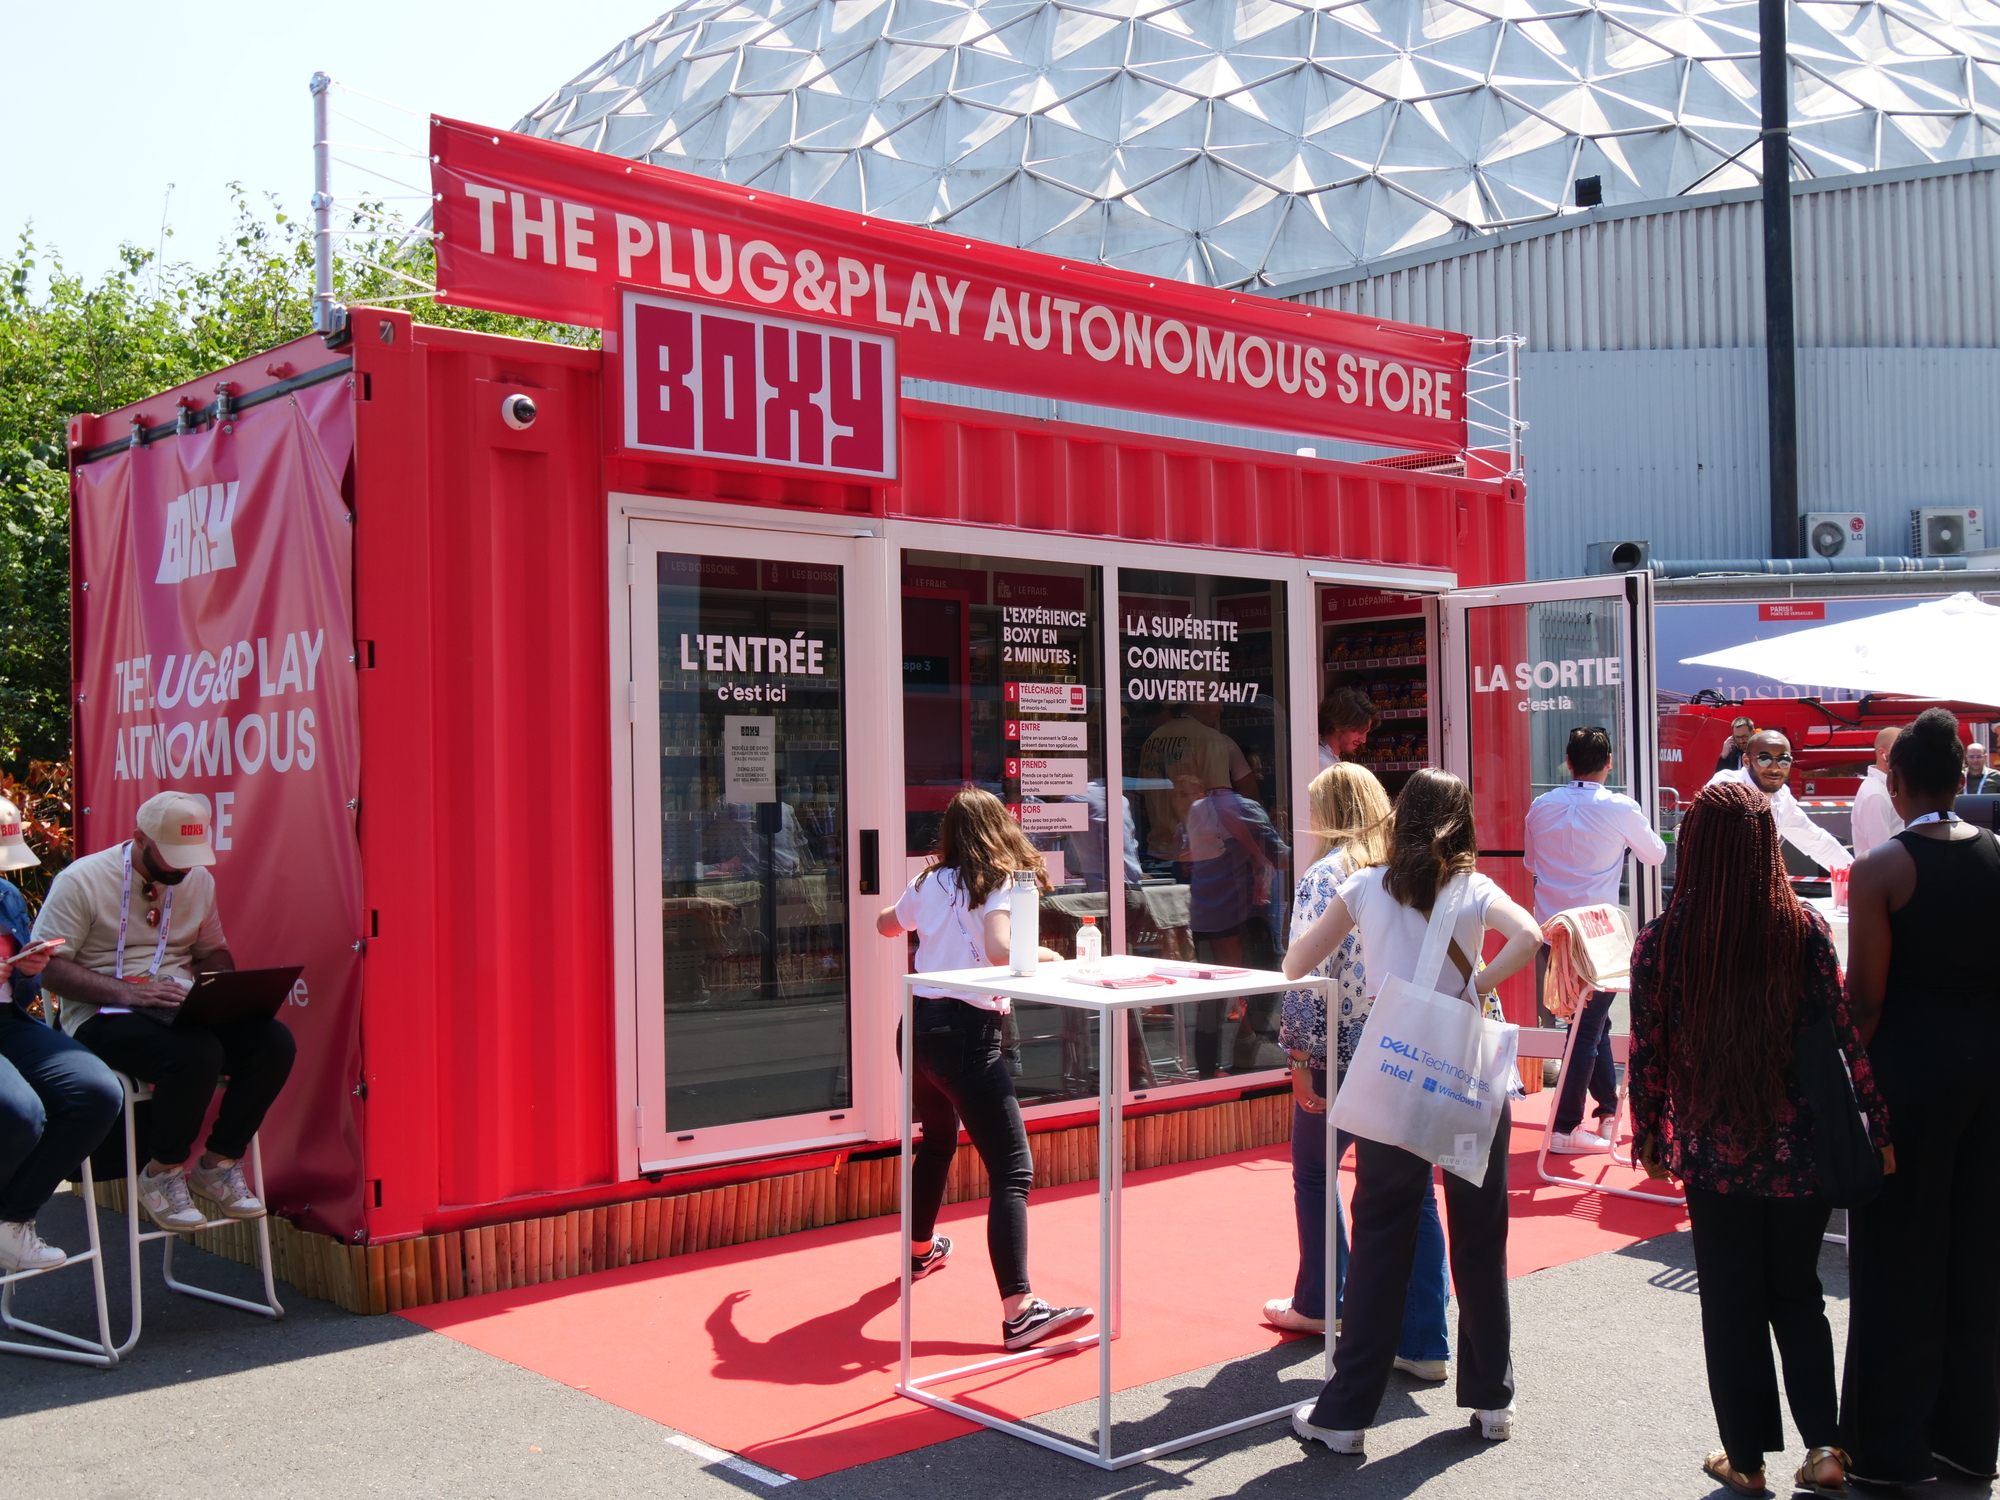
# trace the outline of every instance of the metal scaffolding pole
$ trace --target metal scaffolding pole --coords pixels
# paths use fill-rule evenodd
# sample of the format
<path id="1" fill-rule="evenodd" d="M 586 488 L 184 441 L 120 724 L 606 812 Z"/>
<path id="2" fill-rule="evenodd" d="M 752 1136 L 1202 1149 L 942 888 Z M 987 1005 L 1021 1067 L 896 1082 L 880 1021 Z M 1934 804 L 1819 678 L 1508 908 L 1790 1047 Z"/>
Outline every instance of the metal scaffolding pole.
<path id="1" fill-rule="evenodd" d="M 333 81 L 327 73 L 317 71 L 312 78 L 314 137 L 314 192 L 311 200 L 314 213 L 315 285 L 313 308 L 313 328 L 323 336 L 337 331 L 344 321 L 344 312 L 335 301 L 333 273 L 333 243 L 330 140 L 329 135 L 329 94 Z"/>
<path id="2" fill-rule="evenodd" d="M 1775 559 L 1799 556 L 1799 511 L 1796 388 L 1796 345 L 1789 137 L 1789 73 L 1787 49 L 1787 0 L 1759 0 L 1762 119 L 1762 217 L 1765 296 L 1770 553 Z"/>

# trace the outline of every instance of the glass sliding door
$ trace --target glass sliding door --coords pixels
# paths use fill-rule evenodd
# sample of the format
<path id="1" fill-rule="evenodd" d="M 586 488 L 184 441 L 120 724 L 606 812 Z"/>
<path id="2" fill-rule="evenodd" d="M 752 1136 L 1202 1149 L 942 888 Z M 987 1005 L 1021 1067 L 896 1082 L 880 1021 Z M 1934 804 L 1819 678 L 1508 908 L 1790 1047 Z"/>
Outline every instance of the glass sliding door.
<path id="1" fill-rule="evenodd" d="M 749 556 L 703 547 L 699 527 L 675 529 L 676 547 L 635 548 L 633 579 L 635 734 L 641 1034 L 650 1008 L 662 1043 L 653 1086 L 641 1092 L 663 1100 L 664 1119 L 641 1126 L 641 1161 L 726 1153 L 732 1145 L 785 1139 L 787 1120 L 800 1140 L 838 1133 L 853 1101 L 847 775 L 849 747 L 845 543 L 799 540 L 800 557 Z M 657 861 L 646 852 L 656 828 Z"/>

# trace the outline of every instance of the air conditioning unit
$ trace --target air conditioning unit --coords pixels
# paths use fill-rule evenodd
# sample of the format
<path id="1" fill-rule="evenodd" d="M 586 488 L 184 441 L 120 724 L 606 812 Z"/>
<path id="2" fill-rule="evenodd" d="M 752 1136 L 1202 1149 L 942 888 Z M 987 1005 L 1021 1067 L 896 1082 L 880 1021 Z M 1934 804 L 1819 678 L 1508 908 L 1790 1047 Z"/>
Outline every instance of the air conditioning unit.
<path id="1" fill-rule="evenodd" d="M 1649 567 L 1651 562 L 1651 543 L 1645 540 L 1592 542 L 1586 546 L 1586 575 L 1599 575 L 1640 571 Z"/>
<path id="2" fill-rule="evenodd" d="M 1801 516 L 1801 541 L 1803 555 L 1809 558 L 1859 557 L 1867 555 L 1865 515 L 1857 513 L 1826 513 L 1810 512 Z"/>
<path id="3" fill-rule="evenodd" d="M 1910 553 L 1918 557 L 1957 556 L 1985 549 L 1985 528 L 1982 510 L 1976 508 L 1956 507 L 1921 507 L 1911 509 Z"/>

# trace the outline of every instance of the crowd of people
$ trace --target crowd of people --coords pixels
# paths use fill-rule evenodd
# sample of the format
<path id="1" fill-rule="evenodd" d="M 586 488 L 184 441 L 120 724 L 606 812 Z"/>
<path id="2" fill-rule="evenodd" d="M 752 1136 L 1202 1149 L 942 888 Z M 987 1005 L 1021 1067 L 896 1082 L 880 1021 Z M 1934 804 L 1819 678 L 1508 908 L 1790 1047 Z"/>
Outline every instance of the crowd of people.
<path id="1" fill-rule="evenodd" d="M 1766 1494 L 1766 1458 L 1784 1448 L 1779 1385 L 1807 1451 L 1791 1477 L 1795 1490 L 1834 1497 L 1859 1484 L 1909 1485 L 1949 1472 L 1992 1478 L 2000 1455 L 2000 1201 L 1989 1143 L 2000 1136 L 2000 1098 L 1985 1076 L 2000 1046 L 2000 976 L 1974 941 L 2000 900 L 2000 842 L 1953 814 L 1956 797 L 1986 786 L 1951 714 L 1937 709 L 1882 737 L 1855 813 L 1858 860 L 1805 814 L 1786 787 L 1794 756 L 1784 736 L 1739 719 L 1716 773 L 1682 819 L 1670 902 L 1631 944 L 1629 1093 L 1635 1152 L 1651 1173 L 1679 1181 L 1691 1224 L 1710 1392 L 1722 1445 L 1701 1466 L 1732 1493 Z M 1508 1120 L 1504 1099 L 1482 1173 L 1343 1130 L 1335 1150 L 1356 1152 L 1351 1224 L 1334 1191 L 1325 1114 L 1389 978 L 1415 983 L 1433 913 L 1449 924 L 1449 960 L 1435 988 L 1498 1018 L 1497 987 L 1545 952 L 1544 933 L 1564 913 L 1617 907 L 1627 858 L 1659 865 L 1669 852 L 1635 801 L 1608 789 L 1613 747 L 1603 727 L 1578 726 L 1565 749 L 1571 780 L 1535 800 L 1523 836 L 1537 909 L 1530 914 L 1479 869 L 1473 790 L 1442 769 L 1417 771 L 1392 804 L 1372 772 L 1332 754 L 1309 788 L 1316 857 L 1297 882 L 1284 974 L 1332 981 L 1285 995 L 1279 1033 L 1291 1065 L 1298 1271 L 1291 1293 L 1263 1305 L 1273 1326 L 1333 1338 L 1333 1378 L 1292 1420 L 1301 1439 L 1360 1455 L 1395 1369 L 1430 1382 L 1450 1378 L 1477 1434 L 1495 1442 L 1513 1435 L 1515 1387 L 1506 1265 Z M 928 1275 L 951 1250 L 933 1226 L 961 1117 L 996 1183 L 988 1230 L 1013 1349 L 1092 1316 L 1032 1299 L 1025 1268 L 1026 1145 L 992 1021 L 973 1001 L 923 999 L 913 1059 L 926 1138 L 919 1157 L 911 1274 Z M 919 969 L 961 967 L 1004 956 L 1003 872 L 1038 860 L 988 794 L 966 791 L 954 803 L 936 862 L 879 921 L 884 934 L 920 933 Z M 1553 1124 L 1558 1151 L 1610 1151 L 1619 1094 L 1608 1034 L 1612 989 L 1582 1002 Z M 1850 966 L 1844 976 L 1826 920 L 1795 893 L 1782 843 L 1850 874 Z M 1844 1375 L 1838 1369 L 1817 1266 L 1834 1205 L 1850 1210 L 1851 1316 Z M 1446 1316 L 1448 1285 L 1459 1301 L 1455 1360 Z M 1325 1284 L 1328 1224 L 1336 1240 L 1332 1286 Z M 987 828 L 976 856 L 963 830 Z"/>
<path id="2" fill-rule="evenodd" d="M 137 1175 L 139 1209 L 162 1230 L 187 1231 L 221 1219 L 254 1219 L 266 1212 L 242 1170 L 249 1144 L 289 1076 L 294 1057 L 293 1034 L 276 1018 L 198 1024 L 179 1014 L 198 974 L 234 970 L 216 901 L 210 805 L 198 794 L 165 790 L 140 805 L 130 839 L 74 861 L 57 874 L 31 925 L 20 888 L 0 878 L 0 1064 L 0 1272 L 42 1271 L 62 1266 L 69 1254 L 40 1236 L 36 1217 L 64 1180 L 98 1149 L 117 1121 L 125 1098 L 116 1071 L 154 1087 L 139 1139 L 146 1161 Z M 0 798 L 0 870 L 19 871 L 40 863 L 23 838 L 19 809 Z M 196 1141 L 220 1084 L 223 1096 L 200 1152 Z"/>

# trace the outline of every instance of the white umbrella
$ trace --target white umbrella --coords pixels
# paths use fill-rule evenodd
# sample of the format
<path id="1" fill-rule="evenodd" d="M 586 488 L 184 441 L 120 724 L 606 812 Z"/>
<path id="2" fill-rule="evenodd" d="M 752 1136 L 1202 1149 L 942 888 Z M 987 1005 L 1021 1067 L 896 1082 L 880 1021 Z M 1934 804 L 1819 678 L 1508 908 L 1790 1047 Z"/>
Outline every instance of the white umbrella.
<path id="1" fill-rule="evenodd" d="M 1683 664 L 1712 666 L 1757 674 L 1780 682 L 2000 705 L 2000 609 L 1965 592 L 1901 610 L 1793 633 L 1683 660 Z"/>

